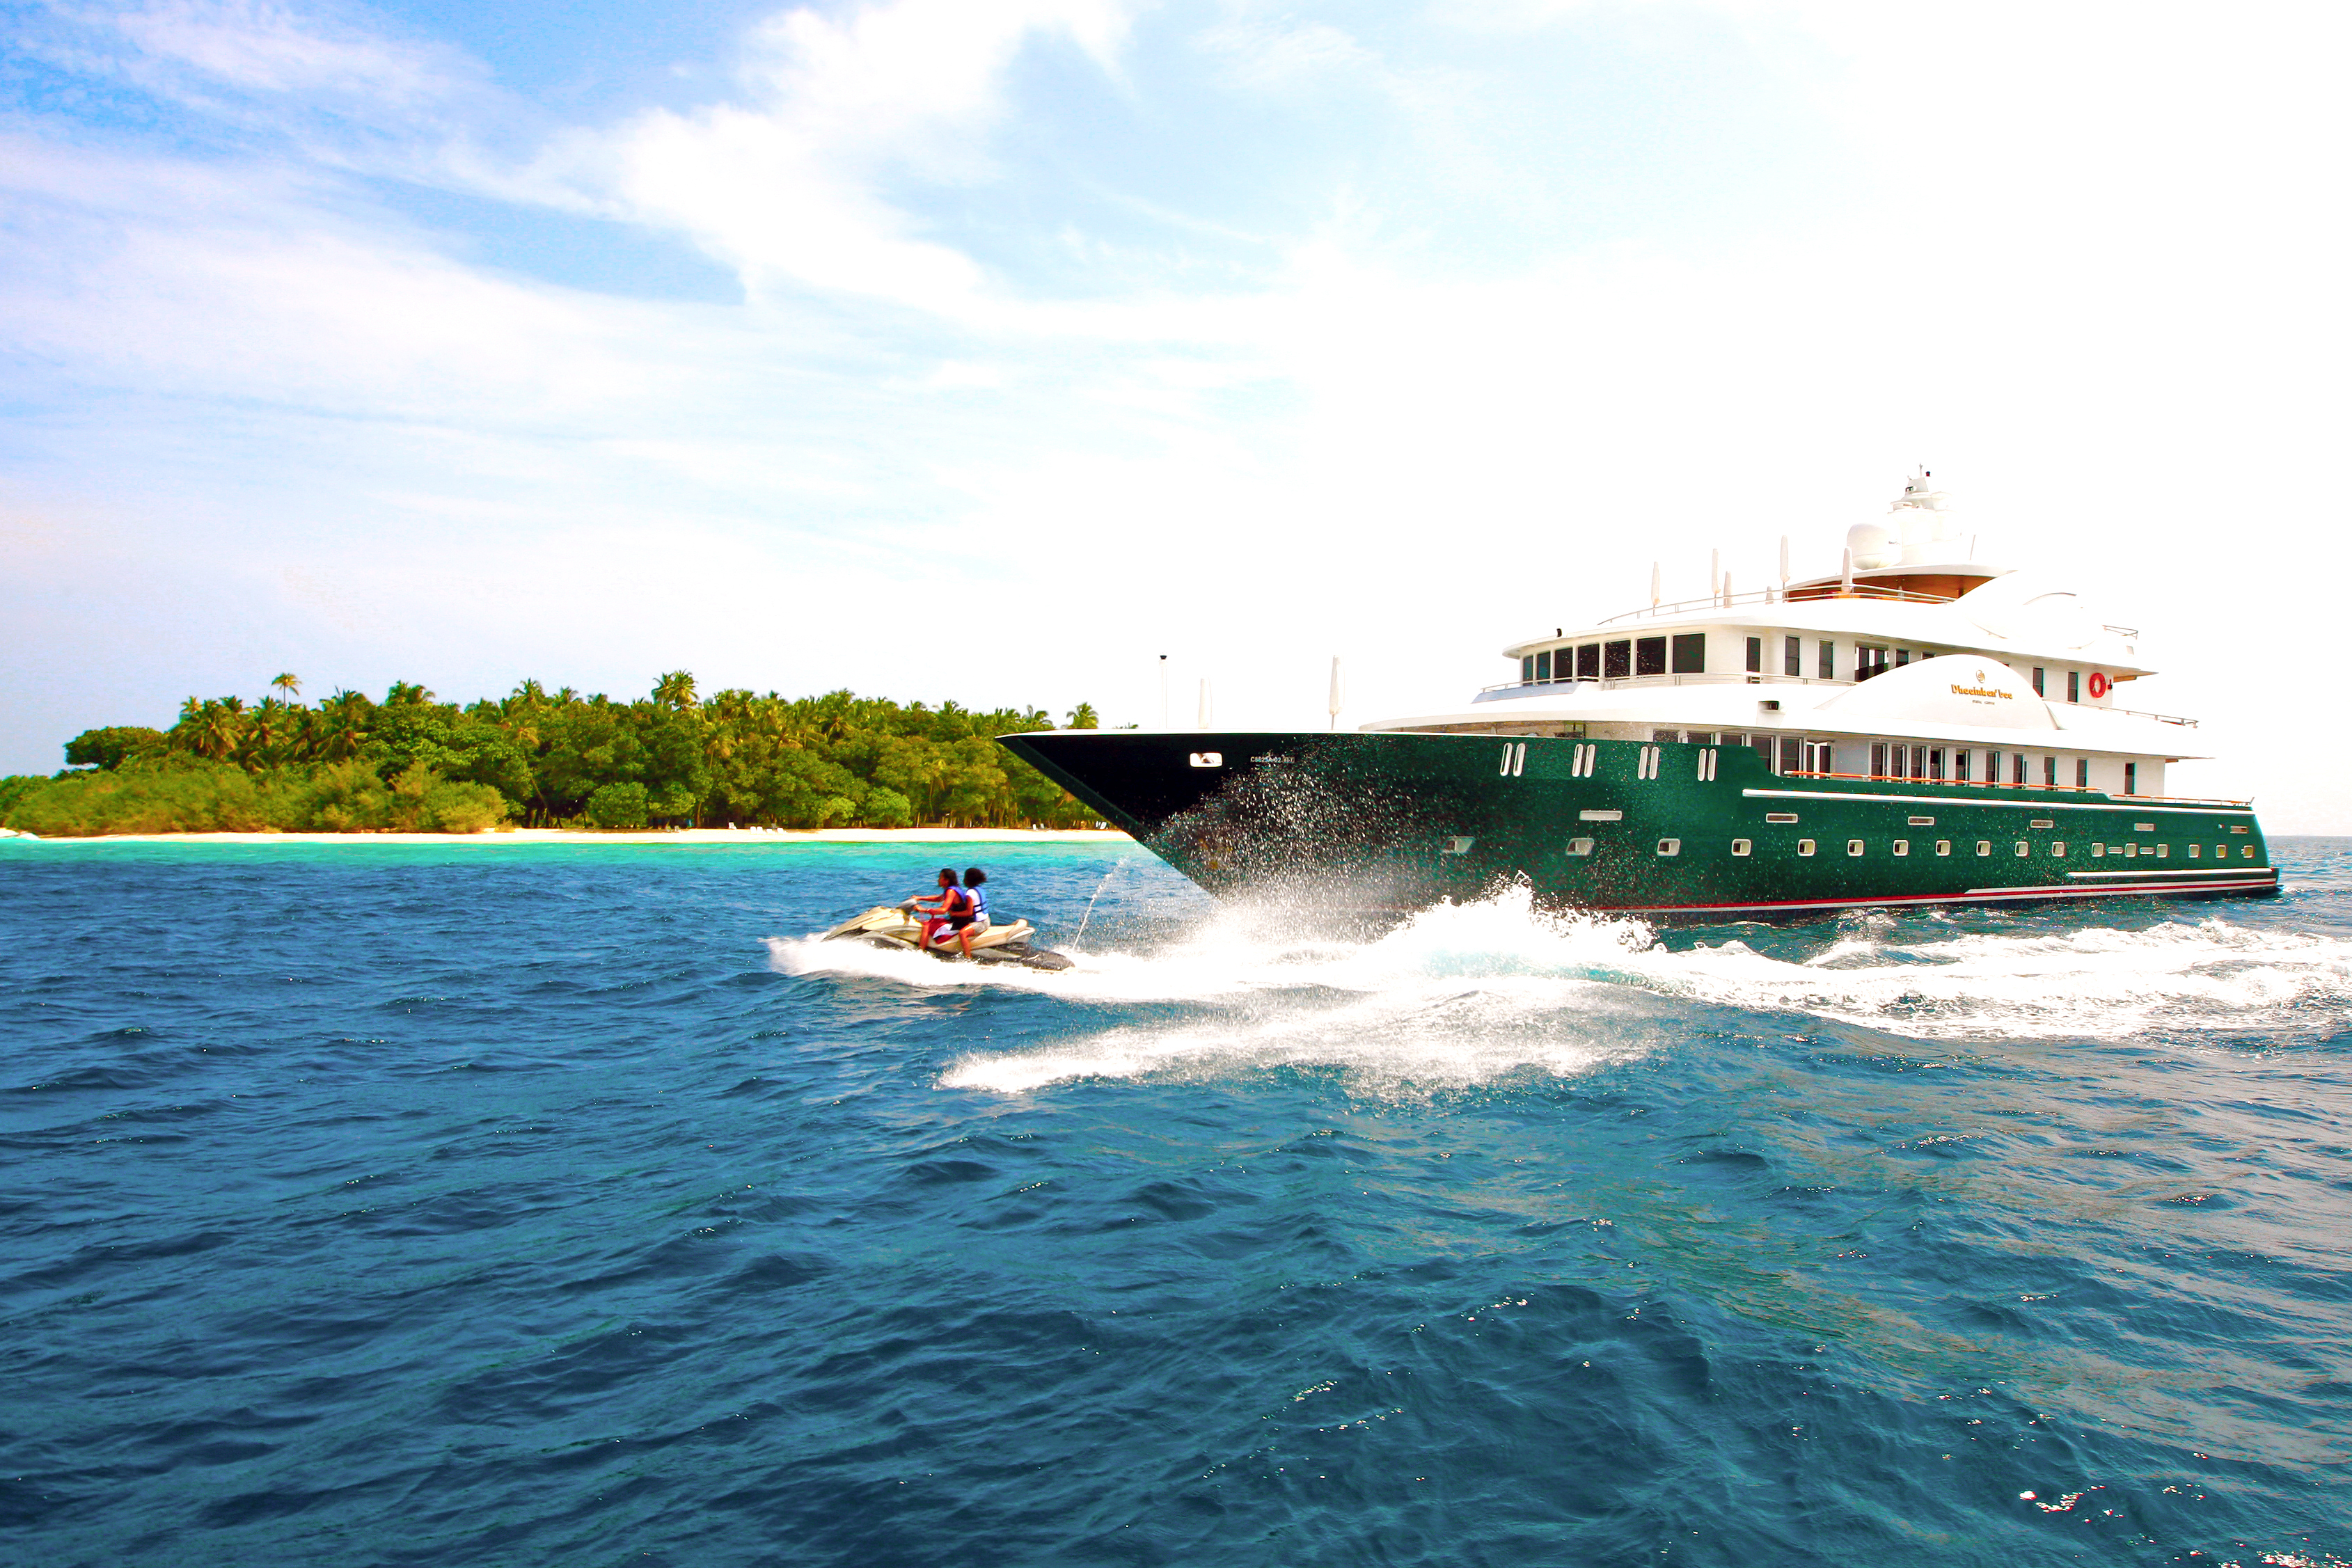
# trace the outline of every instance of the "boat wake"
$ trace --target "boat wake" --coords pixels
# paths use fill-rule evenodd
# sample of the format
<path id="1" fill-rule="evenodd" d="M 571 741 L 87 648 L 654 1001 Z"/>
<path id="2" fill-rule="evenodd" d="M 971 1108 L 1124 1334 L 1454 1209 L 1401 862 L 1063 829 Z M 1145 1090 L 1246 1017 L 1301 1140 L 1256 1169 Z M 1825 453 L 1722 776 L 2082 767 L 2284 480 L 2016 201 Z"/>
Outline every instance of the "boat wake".
<path id="1" fill-rule="evenodd" d="M 771 940 L 772 963 L 783 973 L 864 975 L 926 988 L 989 985 L 1150 1015 L 1050 1047 L 967 1057 L 948 1071 L 942 1085 L 1019 1092 L 1067 1078 L 1224 1072 L 1245 1067 L 1321 1064 L 1356 1076 L 1425 1084 L 1476 1082 L 1527 1070 L 1572 1074 L 1761 1014 L 1843 1022 L 1931 1041 L 2008 1040 L 2332 1031 L 2352 1021 L 2352 944 L 2325 936 L 2247 928 L 2216 918 L 2130 929 L 2061 926 L 2046 914 L 2018 917 L 2017 929 L 1922 934 L 1919 921 L 1864 913 L 1812 933 L 1758 933 L 1769 953 L 1738 937 L 1675 947 L 1639 920 L 1543 913 L 1523 890 L 1430 910 L 1378 936 L 1352 941 L 1304 934 L 1283 912 L 1232 906 L 1176 938 L 1141 951 L 1071 951 L 1076 968 L 1057 975 L 966 966 L 839 944 Z"/>

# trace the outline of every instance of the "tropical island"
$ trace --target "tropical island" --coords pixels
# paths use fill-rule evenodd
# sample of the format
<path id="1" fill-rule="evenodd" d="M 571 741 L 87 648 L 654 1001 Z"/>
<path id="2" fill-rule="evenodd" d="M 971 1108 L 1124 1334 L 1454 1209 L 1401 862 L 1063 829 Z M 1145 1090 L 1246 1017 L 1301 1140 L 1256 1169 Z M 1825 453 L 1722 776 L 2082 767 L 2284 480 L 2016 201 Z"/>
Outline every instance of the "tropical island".
<path id="1" fill-rule="evenodd" d="M 122 726 L 89 729 L 67 743 L 62 773 L 0 778 L 0 826 L 48 838 L 187 832 L 479 832 L 510 825 L 608 830 L 656 827 L 1092 827 L 1097 814 L 998 745 L 994 735 L 1055 727 L 1044 709 L 910 706 L 842 691 L 798 699 L 734 688 L 698 699 L 691 674 L 663 674 L 646 697 L 625 701 L 526 681 L 504 698 L 446 704 L 421 685 L 395 683 L 381 701 L 344 689 L 312 706 L 301 702 L 299 676 L 280 674 L 263 700 L 188 698 L 171 729 Z M 1082 703 L 1064 719 L 1067 727 L 1097 727 L 1095 710 Z"/>

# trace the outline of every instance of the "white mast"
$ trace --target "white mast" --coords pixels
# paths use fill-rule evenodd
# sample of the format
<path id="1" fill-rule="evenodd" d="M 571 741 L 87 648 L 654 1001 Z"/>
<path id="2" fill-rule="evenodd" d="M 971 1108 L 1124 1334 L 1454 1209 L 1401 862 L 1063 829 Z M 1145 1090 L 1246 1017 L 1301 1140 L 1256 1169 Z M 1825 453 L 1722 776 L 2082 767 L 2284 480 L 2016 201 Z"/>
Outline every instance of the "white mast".
<path id="1" fill-rule="evenodd" d="M 1337 654 L 1332 657 L 1328 707 L 1331 728 L 1336 731 L 1337 720 L 1344 706 L 1344 694 L 1341 660 Z"/>

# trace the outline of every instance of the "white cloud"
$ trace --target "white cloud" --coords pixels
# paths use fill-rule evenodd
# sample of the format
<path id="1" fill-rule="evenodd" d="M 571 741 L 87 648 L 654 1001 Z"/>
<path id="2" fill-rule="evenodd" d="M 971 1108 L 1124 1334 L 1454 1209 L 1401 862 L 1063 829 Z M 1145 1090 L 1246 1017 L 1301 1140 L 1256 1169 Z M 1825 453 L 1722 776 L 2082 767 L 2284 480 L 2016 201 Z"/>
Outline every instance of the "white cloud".
<path id="1" fill-rule="evenodd" d="M 883 0 L 834 16 L 795 8 L 756 33 L 742 77 L 748 103 L 713 105 L 690 113 L 652 110 L 615 133 L 576 141 L 567 156 L 586 178 L 608 177 L 619 208 L 641 221 L 676 227 L 736 268 L 756 290 L 788 283 L 873 297 L 952 316 L 971 312 L 986 285 L 981 269 L 965 254 L 920 234 L 920 224 L 881 194 L 892 175 L 961 183 L 986 175 L 981 140 L 1005 110 L 1002 78 L 1017 51 L 1041 34 L 1066 37 L 1109 74 L 1126 23 L 1125 7 L 1101 0 Z"/>

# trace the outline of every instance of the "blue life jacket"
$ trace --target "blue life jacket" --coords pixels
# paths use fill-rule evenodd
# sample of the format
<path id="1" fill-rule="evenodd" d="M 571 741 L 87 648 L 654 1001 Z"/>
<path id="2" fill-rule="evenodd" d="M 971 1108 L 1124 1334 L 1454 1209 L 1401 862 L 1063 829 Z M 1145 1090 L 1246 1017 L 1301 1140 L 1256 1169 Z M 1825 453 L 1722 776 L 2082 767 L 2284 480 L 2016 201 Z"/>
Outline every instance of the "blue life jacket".
<path id="1" fill-rule="evenodd" d="M 964 889 L 971 903 L 971 912 L 975 918 L 986 917 L 987 914 L 987 901 L 984 890 L 978 888 Z"/>

